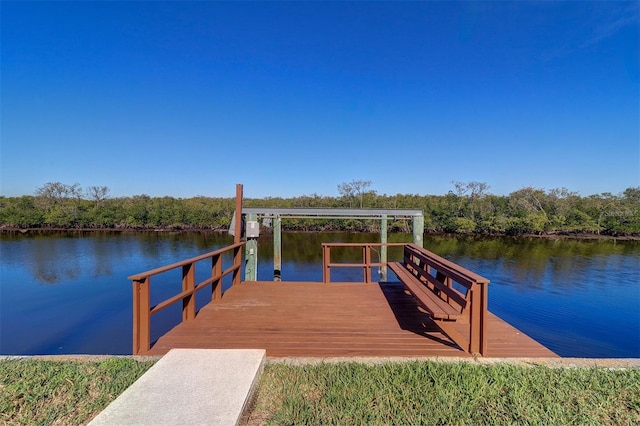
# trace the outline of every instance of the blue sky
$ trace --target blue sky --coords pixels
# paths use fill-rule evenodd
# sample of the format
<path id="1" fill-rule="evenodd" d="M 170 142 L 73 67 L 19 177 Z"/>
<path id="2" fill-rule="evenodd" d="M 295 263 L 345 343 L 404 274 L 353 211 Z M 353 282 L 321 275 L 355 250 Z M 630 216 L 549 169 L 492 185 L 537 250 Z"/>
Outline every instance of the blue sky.
<path id="1" fill-rule="evenodd" d="M 1 108 L 0 195 L 9 196 L 28 195 L 47 182 L 108 186 L 112 196 L 234 196 L 235 183 L 243 183 L 246 198 L 285 197 L 313 194 L 336 196 L 338 184 L 356 179 L 372 180 L 371 189 L 381 194 L 444 194 L 453 188 L 452 181 L 488 183 L 490 193 L 504 195 L 527 186 L 548 189 L 565 187 L 584 196 L 606 192 L 618 193 L 640 183 L 639 2 L 626 2 L 112 2 L 1 2 Z"/>

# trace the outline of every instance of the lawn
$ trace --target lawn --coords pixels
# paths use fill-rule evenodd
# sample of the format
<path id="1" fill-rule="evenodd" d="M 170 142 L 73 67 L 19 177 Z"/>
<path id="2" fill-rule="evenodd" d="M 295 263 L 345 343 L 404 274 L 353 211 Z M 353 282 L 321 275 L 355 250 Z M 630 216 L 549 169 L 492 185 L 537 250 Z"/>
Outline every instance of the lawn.
<path id="1" fill-rule="evenodd" d="M 466 363 L 410 362 L 370 365 L 353 363 L 298 366 L 271 364 L 266 366 L 258 389 L 256 402 L 248 422 L 253 425 L 258 424 L 420 425 L 517 424 L 582 424 L 627 425 L 640 424 L 640 369 L 617 370 L 602 368 L 555 368 L 540 366 L 517 366 L 505 364 L 481 365 Z"/>
<path id="2" fill-rule="evenodd" d="M 632 425 L 640 424 L 640 369 L 582 368 L 531 366 L 504 364 L 483 365 L 461 362 L 411 361 L 370 365 L 359 363 L 323 363 L 312 365 L 267 364 L 260 381 L 251 411 L 244 422 L 250 425 L 274 424 L 299 425 L 310 424 L 363 425 L 572 424 Z M 139 361 L 125 357 L 115 357 L 100 361 L 59 361 L 32 359 L 0 360 L 0 424 L 82 425 L 88 422 L 149 368 L 155 361 Z"/>
<path id="3" fill-rule="evenodd" d="M 123 357 L 115 357 L 95 362 L 73 361 L 57 361 L 34 359 L 0 360 L 0 425 L 78 425 L 87 423 L 148 369 L 152 366 L 155 361 L 139 361 Z"/>

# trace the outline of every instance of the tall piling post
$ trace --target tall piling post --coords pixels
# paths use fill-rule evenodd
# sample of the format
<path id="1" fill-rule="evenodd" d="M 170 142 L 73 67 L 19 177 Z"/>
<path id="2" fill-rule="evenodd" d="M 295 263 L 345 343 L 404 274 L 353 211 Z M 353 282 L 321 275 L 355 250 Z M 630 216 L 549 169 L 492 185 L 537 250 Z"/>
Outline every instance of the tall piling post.
<path id="1" fill-rule="evenodd" d="M 281 260 L 282 250 L 281 227 L 281 218 L 277 214 L 273 220 L 273 226 L 274 260 L 274 281 L 281 281 Z"/>
<path id="2" fill-rule="evenodd" d="M 240 243 L 242 239 L 242 211 L 243 189 L 243 184 L 236 184 L 235 210 L 235 214 L 234 219 L 235 219 L 234 226 L 235 231 L 234 236 L 234 243 Z"/>
<path id="3" fill-rule="evenodd" d="M 387 282 L 387 245 L 386 247 L 387 239 L 387 230 L 388 226 L 387 221 L 387 216 L 383 215 L 381 219 L 380 236 L 381 243 L 380 256 L 380 262 L 382 265 L 380 268 L 380 273 L 381 281 Z"/>

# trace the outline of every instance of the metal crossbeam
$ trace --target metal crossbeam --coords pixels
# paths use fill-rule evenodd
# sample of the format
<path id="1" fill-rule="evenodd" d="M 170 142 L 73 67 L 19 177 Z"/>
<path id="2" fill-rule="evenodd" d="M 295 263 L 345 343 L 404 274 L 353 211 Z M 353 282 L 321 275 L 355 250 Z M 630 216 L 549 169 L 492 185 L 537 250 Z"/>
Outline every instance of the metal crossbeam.
<path id="1" fill-rule="evenodd" d="M 254 214 L 263 218 L 293 218 L 297 219 L 312 218 L 345 219 L 380 219 L 385 218 L 406 219 L 410 219 L 423 216 L 423 210 L 405 209 L 358 209 L 336 208 L 259 208 L 243 207 L 243 213 L 248 214 Z"/>

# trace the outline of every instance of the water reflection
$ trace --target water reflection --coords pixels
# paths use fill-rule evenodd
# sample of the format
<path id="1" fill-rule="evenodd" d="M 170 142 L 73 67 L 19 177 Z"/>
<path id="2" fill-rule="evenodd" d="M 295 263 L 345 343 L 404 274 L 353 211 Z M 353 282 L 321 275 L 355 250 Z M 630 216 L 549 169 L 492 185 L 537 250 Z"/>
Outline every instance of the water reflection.
<path id="1" fill-rule="evenodd" d="M 59 231 L 61 232 L 19 234 L 15 233 L 2 236 L 1 254 L 3 264 L 7 267 L 27 267 L 34 281 L 46 285 L 52 285 L 62 282 L 76 281 L 83 276 L 89 276 L 95 278 L 113 275 L 113 264 L 131 263 L 131 259 L 139 259 L 151 269 L 164 264 L 161 262 L 172 263 L 183 259 L 186 251 L 191 257 L 232 243 L 232 239 L 227 234 L 213 233 L 192 233 L 187 237 L 185 233 L 135 232 L 87 232 Z M 131 274 L 142 271 L 131 269 Z"/>
<path id="2" fill-rule="evenodd" d="M 426 237 L 424 246 L 443 256 L 463 265 L 477 265 L 479 260 L 510 270 L 513 277 L 513 285 L 538 288 L 545 283 L 551 283 L 555 286 L 580 288 L 585 283 L 593 283 L 593 271 L 629 271 L 638 270 L 640 255 L 640 243 L 636 241 L 590 240 L 562 239 L 552 240 L 536 238 L 476 238 Z M 637 281 L 638 276 L 631 273 L 631 280 L 622 285 L 629 285 Z"/>
<path id="3" fill-rule="evenodd" d="M 514 285 L 538 288 L 545 282 L 552 282 L 554 286 L 580 288 L 586 282 L 603 285 L 607 283 L 606 271 L 625 271 L 624 278 L 617 285 L 637 285 L 640 254 L 640 243 L 632 241 L 619 242 L 612 240 L 595 241 L 585 240 L 524 238 L 506 237 L 496 238 L 425 236 L 424 247 L 475 271 L 479 267 L 491 270 L 499 267 L 510 271 Z M 113 275 L 113 265 L 137 259 L 150 268 L 184 259 L 185 253 L 194 256 L 232 243 L 232 238 L 224 233 L 139 232 L 133 233 L 97 232 L 60 232 L 47 234 L 12 234 L 2 236 L 2 263 L 8 267 L 19 264 L 28 268 L 34 281 L 47 285 L 76 280 L 83 274 L 94 278 Z M 320 233 L 284 233 L 282 239 L 282 261 L 292 265 L 320 268 L 322 260 L 321 244 L 325 242 L 379 242 L 378 234 Z M 260 266 L 269 269 L 273 259 L 273 239 L 268 233 L 260 237 L 258 247 Z M 360 249 L 333 249 L 332 254 L 333 259 L 344 262 L 361 260 Z M 389 234 L 388 242 L 411 242 L 411 234 Z M 400 260 L 403 254 L 400 247 L 389 247 L 388 260 Z M 591 278 L 597 271 L 603 280 L 594 282 Z M 379 260 L 379 253 L 374 249 L 373 260 Z M 130 273 L 141 272 L 133 269 Z"/>

